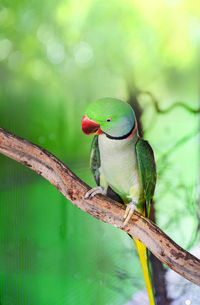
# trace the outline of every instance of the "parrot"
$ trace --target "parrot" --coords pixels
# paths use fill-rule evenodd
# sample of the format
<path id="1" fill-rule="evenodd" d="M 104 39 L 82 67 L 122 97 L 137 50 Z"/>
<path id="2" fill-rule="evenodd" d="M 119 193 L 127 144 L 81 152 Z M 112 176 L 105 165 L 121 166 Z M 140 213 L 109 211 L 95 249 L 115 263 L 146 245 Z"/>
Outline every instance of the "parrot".
<path id="1" fill-rule="evenodd" d="M 138 135 L 137 120 L 133 108 L 127 103 L 121 100 L 114 98 L 101 98 L 89 104 L 81 121 L 81 127 L 84 134 L 89 135 L 94 135 L 91 147 L 90 160 L 90 168 L 96 182 L 97 186 L 89 190 L 85 195 L 84 199 L 90 199 L 97 194 L 107 195 L 110 188 L 122 201 L 126 206 L 123 220 L 123 227 L 127 225 L 135 210 L 138 210 L 144 217 L 149 217 L 150 209 L 150 205 L 153 199 L 156 182 L 156 168 L 153 150 L 148 142 Z M 150 305 L 155 305 L 154 295 L 149 266 L 148 251 L 144 244 L 137 239 L 133 238 L 138 254 L 140 260 L 148 296 Z"/>

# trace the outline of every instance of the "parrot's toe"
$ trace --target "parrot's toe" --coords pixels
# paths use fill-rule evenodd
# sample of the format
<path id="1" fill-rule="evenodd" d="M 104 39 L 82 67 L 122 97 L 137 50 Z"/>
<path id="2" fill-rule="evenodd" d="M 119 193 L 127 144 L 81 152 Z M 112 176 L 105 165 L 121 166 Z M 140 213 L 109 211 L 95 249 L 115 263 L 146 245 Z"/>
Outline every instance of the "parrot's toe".
<path id="1" fill-rule="evenodd" d="M 84 199 L 89 199 L 89 200 L 97 194 L 104 194 L 104 189 L 103 191 L 102 187 L 99 186 L 91 189 L 85 194 Z"/>
<path id="2" fill-rule="evenodd" d="M 124 222 L 122 227 L 126 226 L 133 214 L 136 209 L 137 211 L 137 203 L 134 201 L 133 201 L 129 203 L 126 208 L 124 215 Z"/>

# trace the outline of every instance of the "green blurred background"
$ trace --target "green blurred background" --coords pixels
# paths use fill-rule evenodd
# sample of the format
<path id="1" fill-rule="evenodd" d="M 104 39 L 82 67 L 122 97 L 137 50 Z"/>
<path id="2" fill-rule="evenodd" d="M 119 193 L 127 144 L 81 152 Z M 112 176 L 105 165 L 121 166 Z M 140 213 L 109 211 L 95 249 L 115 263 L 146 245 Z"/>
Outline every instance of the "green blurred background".
<path id="1" fill-rule="evenodd" d="M 200 5 L 197 1 L 183 0 L 136 0 L 117 0 L 103 1 L 91 0 L 73 1 L 21 0 L 11 1 L 1 0 L 0 5 L 0 126 L 45 148 L 54 154 L 73 170 L 77 175 L 91 186 L 95 185 L 89 169 L 89 151 L 92 138 L 82 134 L 80 124 L 86 105 L 97 98 L 111 96 L 135 103 L 141 108 L 141 120 L 144 131 L 144 137 L 149 140 L 154 150 L 158 169 L 158 180 L 155 197 L 156 216 L 158 225 L 178 243 L 188 249 L 197 241 L 198 215 L 198 170 L 199 166 L 198 115 L 185 107 L 177 106 L 176 102 L 182 102 L 193 109 L 197 109 L 199 104 L 200 38 Z M 133 243 L 126 234 L 93 218 L 75 207 L 69 202 L 49 183 L 32 171 L 1 155 L 0 158 L 0 305 L 72 305 L 76 304 L 119 305 L 124 304 L 138 291 L 144 287 L 140 266 Z M 156 110 L 155 100 L 161 109 L 169 109 L 164 113 Z M 167 108 L 175 104 L 174 109 Z"/>

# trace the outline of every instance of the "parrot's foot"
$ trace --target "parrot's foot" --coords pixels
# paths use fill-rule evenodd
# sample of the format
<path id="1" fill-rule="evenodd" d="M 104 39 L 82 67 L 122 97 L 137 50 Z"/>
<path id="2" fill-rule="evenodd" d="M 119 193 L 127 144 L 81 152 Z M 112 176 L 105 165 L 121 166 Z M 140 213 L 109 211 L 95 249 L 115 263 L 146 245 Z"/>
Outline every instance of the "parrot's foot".
<path id="1" fill-rule="evenodd" d="M 133 214 L 136 209 L 137 211 L 137 203 L 134 201 L 133 201 L 129 203 L 126 208 L 124 216 L 124 222 L 122 227 L 125 227 L 129 221 Z"/>
<path id="2" fill-rule="evenodd" d="M 91 189 L 85 194 L 84 199 L 87 199 L 88 197 L 89 200 L 97 194 L 101 194 L 105 195 L 105 190 L 100 186 L 96 187 L 95 187 Z"/>

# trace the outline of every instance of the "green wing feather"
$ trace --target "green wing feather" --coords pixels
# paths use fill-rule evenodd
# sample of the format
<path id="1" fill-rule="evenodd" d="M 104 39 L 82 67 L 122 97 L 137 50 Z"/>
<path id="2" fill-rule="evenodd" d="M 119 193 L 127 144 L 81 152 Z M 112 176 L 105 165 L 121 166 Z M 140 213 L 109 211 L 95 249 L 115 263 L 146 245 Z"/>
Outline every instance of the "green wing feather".
<path id="1" fill-rule="evenodd" d="M 100 153 L 98 143 L 98 135 L 95 135 L 92 142 L 90 156 L 90 167 L 95 180 L 98 186 L 100 185 L 100 173 L 99 169 L 101 165 L 100 158 Z"/>
<path id="2" fill-rule="evenodd" d="M 150 203 L 153 197 L 156 183 L 156 168 L 153 151 L 151 147 L 148 142 L 140 138 L 139 139 L 136 144 L 136 149 L 137 159 L 140 177 L 142 184 L 144 192 L 144 197 L 146 200 L 148 213 L 150 207 Z"/>
<path id="3" fill-rule="evenodd" d="M 147 215 L 145 216 L 149 216 L 150 208 L 150 204 L 153 197 L 156 183 L 156 168 L 153 151 L 151 147 L 148 142 L 140 138 L 139 139 L 136 144 L 136 150 L 138 166 L 140 177 L 144 192 L 144 197 L 146 201 L 146 205 Z M 155 305 L 152 285 L 151 281 L 148 260 L 148 252 L 144 245 L 139 241 L 135 239 L 135 243 L 137 248 L 141 263 L 145 281 L 146 286 L 149 297 L 149 301 L 151 305 Z M 144 254 L 146 250 L 146 257 Z"/>

